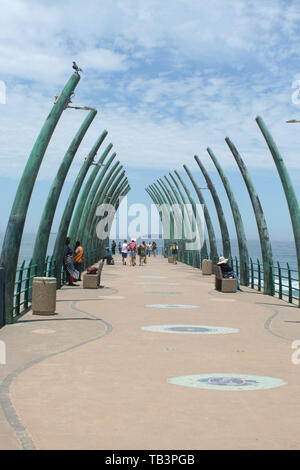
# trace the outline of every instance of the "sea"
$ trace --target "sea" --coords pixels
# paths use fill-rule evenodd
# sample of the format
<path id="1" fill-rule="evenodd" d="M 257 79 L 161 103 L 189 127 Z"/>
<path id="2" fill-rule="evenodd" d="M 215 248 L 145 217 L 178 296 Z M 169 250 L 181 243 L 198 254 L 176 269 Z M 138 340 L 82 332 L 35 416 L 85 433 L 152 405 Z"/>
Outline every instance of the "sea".
<path id="1" fill-rule="evenodd" d="M 288 296 L 287 264 L 292 272 L 292 294 L 295 299 L 299 298 L 299 292 L 298 271 L 295 244 L 293 241 L 271 241 L 274 265 L 276 267 L 278 261 L 282 269 L 283 283 L 283 293 Z M 21 265 L 25 260 L 25 267 L 27 266 L 32 256 L 36 235 L 32 233 L 24 233 L 23 236 L 19 254 L 18 265 Z M 254 264 L 262 260 L 260 244 L 259 240 L 247 240 L 249 256 L 252 260 Z M 152 241 L 156 241 L 157 245 L 157 253 L 163 255 L 163 250 L 164 242 L 162 238 L 146 238 L 137 239 L 137 243 Z M 50 233 L 47 255 L 51 256 L 54 246 L 56 238 L 56 233 Z M 237 240 L 231 240 L 231 250 L 233 258 L 239 257 L 238 246 Z M 275 287 L 277 293 L 279 288 L 278 275 L 278 270 L 274 269 Z M 254 283 L 258 286 L 257 266 L 254 265 Z M 222 244 L 221 240 L 217 240 L 217 244 L 219 255 L 222 256 Z M 2 250 L 2 245 L 5 234 L 0 232 L 0 247 Z M 117 246 L 123 239 L 116 239 Z M 263 286 L 263 279 L 260 284 Z"/>
<path id="2" fill-rule="evenodd" d="M 272 247 L 274 264 L 279 262 L 282 267 L 287 267 L 287 262 L 292 270 L 297 270 L 297 262 L 295 244 L 293 241 L 271 241 Z M 30 233 L 24 233 L 23 236 L 19 256 L 19 265 L 25 260 L 25 265 L 29 262 L 32 256 L 36 234 Z M 261 249 L 259 240 L 248 240 L 248 246 L 249 256 L 255 264 L 258 258 L 261 262 Z M 51 233 L 50 235 L 48 247 L 48 254 L 51 255 L 54 247 L 56 237 L 56 233 Z M 232 257 L 239 256 L 237 240 L 231 240 Z M 159 238 L 155 238 L 150 241 L 156 241 L 158 249 L 158 253 L 162 255 L 163 247 L 163 239 Z M 217 243 L 219 254 L 222 255 L 222 245 L 221 240 L 217 240 Z M 2 248 L 4 233 L 0 231 L 0 248 Z M 123 242 L 123 239 L 115 239 L 116 243 Z M 140 240 L 148 242 L 150 238 L 144 238 Z"/>

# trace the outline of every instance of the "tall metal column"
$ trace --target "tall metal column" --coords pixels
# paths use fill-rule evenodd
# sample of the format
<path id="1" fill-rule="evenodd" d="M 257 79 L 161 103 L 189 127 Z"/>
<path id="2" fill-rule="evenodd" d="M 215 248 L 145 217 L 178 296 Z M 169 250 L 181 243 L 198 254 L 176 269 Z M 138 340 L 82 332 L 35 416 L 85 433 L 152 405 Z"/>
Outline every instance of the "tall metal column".
<path id="1" fill-rule="evenodd" d="M 194 228 L 193 225 L 195 221 L 196 223 L 197 228 L 198 232 L 200 241 L 201 239 L 202 232 L 204 237 L 204 234 L 203 227 L 201 227 L 199 219 L 197 216 L 197 211 L 195 202 L 191 195 L 189 191 L 185 193 L 187 194 L 187 196 L 192 208 L 194 218 L 192 218 L 191 214 L 188 214 L 190 229 L 190 233 L 192 233 Z M 176 187 L 177 188 L 182 200 L 182 204 L 186 204 L 186 200 L 182 192 L 178 183 L 175 179 L 171 173 L 169 173 L 170 176 Z M 167 181 L 171 189 L 174 193 L 179 203 L 180 199 L 175 188 L 171 183 L 167 177 L 165 175 L 165 178 Z M 203 239 L 203 243 L 201 244 L 201 250 L 202 252 L 203 244 L 205 241 L 205 239 Z M 182 243 L 182 250 L 180 251 L 184 252 L 185 248 Z M 184 218 L 186 214 L 184 210 L 183 209 L 184 216 Z M 206 245 L 203 250 L 206 251 Z M 186 237 L 184 232 L 184 240 Z M 195 262 L 193 261 L 193 265 L 195 265 Z M 194 259 L 194 253 L 193 255 L 193 259 Z"/>
<path id="2" fill-rule="evenodd" d="M 56 261 L 57 273 L 57 286 L 60 287 L 61 281 L 61 271 L 63 260 L 63 254 L 65 242 L 68 232 L 70 223 L 75 205 L 83 183 L 89 169 L 93 162 L 95 154 L 96 147 L 94 146 L 88 155 L 83 164 L 73 185 L 67 201 L 59 227 L 54 247 L 53 253 L 53 257 Z"/>
<path id="3" fill-rule="evenodd" d="M 111 142 L 106 148 L 99 159 L 97 163 L 94 164 L 94 167 L 84 187 L 80 198 L 77 203 L 71 223 L 69 231 L 69 237 L 71 238 L 71 242 L 76 242 L 75 237 L 76 239 L 77 232 L 79 225 L 83 209 L 93 183 L 105 159 L 109 152 L 112 147 Z M 97 140 L 94 147 L 95 155 L 96 155 L 99 148 L 103 142 L 108 133 L 105 129 Z"/>
<path id="4" fill-rule="evenodd" d="M 46 257 L 49 238 L 54 217 L 58 201 L 67 175 L 72 162 L 80 144 L 91 123 L 97 114 L 96 110 L 89 111 L 89 113 L 76 134 L 69 147 L 58 170 L 49 192 L 48 196 L 40 222 L 34 245 L 32 260 L 32 264 L 37 266 L 36 273 L 38 277 L 43 273 L 43 265 Z"/>
<path id="5" fill-rule="evenodd" d="M 38 173 L 41 164 L 48 145 L 57 124 L 62 113 L 68 104 L 71 96 L 79 81 L 80 77 L 78 73 L 74 73 L 69 80 L 57 99 L 40 132 L 29 157 L 22 176 L 15 198 L 8 223 L 3 243 L 0 264 L 4 269 L 4 313 L 5 323 L 13 323 L 13 302 L 15 279 L 19 253 L 22 236 L 27 213 L 33 189 Z"/>
<path id="6" fill-rule="evenodd" d="M 290 214 L 293 230 L 295 242 L 298 268 L 299 284 L 299 293 L 300 291 L 300 209 L 293 185 L 283 159 L 274 140 L 262 118 L 257 116 L 256 121 L 265 139 L 275 163 L 285 194 Z M 299 307 L 300 305 L 300 296 L 299 298 Z"/>
<path id="7" fill-rule="evenodd" d="M 164 247 L 165 249 L 170 242 L 171 240 L 172 230 L 174 233 L 174 229 L 172 227 L 173 222 L 172 217 L 170 205 L 159 189 L 155 184 L 148 186 L 156 198 L 159 202 L 159 204 L 162 210 L 162 214 L 161 218 L 163 227 L 164 235 Z M 166 237 L 169 236 L 169 238 Z"/>
<path id="8" fill-rule="evenodd" d="M 165 184 L 161 179 L 158 179 L 157 182 L 160 186 L 164 193 L 169 203 L 172 212 L 174 223 L 174 227 L 173 240 L 175 240 L 179 230 L 182 226 L 182 217 L 181 213 L 178 212 L 178 206 L 174 197 Z M 181 212 L 182 211 L 182 207 L 180 207 Z"/>
<path id="9" fill-rule="evenodd" d="M 167 217 L 166 219 L 168 223 L 170 219 L 170 226 L 166 235 L 169 235 L 170 238 L 166 238 L 166 240 L 173 241 L 174 237 L 174 232 L 175 224 L 174 215 L 171 208 L 171 204 L 169 199 L 164 195 L 163 194 L 161 190 L 157 185 L 156 183 L 152 183 L 151 187 L 155 193 L 159 195 L 160 199 L 164 202 L 161 202 L 166 205 L 165 208 L 168 207 L 169 212 L 169 216 L 165 210 L 165 213 Z"/>
<path id="10" fill-rule="evenodd" d="M 177 189 L 183 202 L 183 204 L 188 204 L 188 201 L 189 200 L 193 208 L 192 200 L 194 203 L 194 201 L 189 191 L 188 190 L 188 194 L 185 190 L 188 198 L 189 199 L 187 200 L 184 195 L 178 182 L 170 172 L 169 174 Z M 207 243 L 206 243 L 204 231 L 202 227 L 199 227 L 199 232 L 202 230 L 204 238 L 203 245 L 201 248 L 201 259 L 207 259 L 208 257 Z"/>
<path id="11" fill-rule="evenodd" d="M 241 285 L 248 286 L 249 284 L 249 258 L 247 244 L 243 222 L 241 216 L 238 205 L 235 198 L 229 182 L 220 164 L 217 159 L 212 150 L 208 146 L 207 150 L 219 174 L 225 189 L 231 208 L 236 230 L 238 244 L 239 250 L 240 272 L 240 281 Z"/>
<path id="12" fill-rule="evenodd" d="M 262 254 L 264 275 L 264 293 L 270 295 L 274 295 L 274 286 L 272 276 L 272 269 L 273 261 L 272 250 L 265 218 L 261 204 L 253 183 L 246 166 L 236 148 L 229 138 L 227 136 L 225 140 L 228 145 L 238 165 L 244 180 L 251 200 L 256 220 L 259 235 Z"/>
<path id="13" fill-rule="evenodd" d="M 103 203 L 108 203 L 112 205 L 114 207 L 115 213 L 117 212 L 119 204 L 119 198 L 124 196 L 124 195 L 128 193 L 130 186 L 129 186 L 127 178 L 125 178 L 125 180 L 120 183 L 113 192 L 113 194 L 111 197 L 107 195 L 107 199 L 106 197 Z M 109 240 L 111 227 L 108 226 L 108 235 L 106 239 L 101 239 L 100 241 L 98 238 L 96 243 L 98 256 L 98 258 L 100 253 L 100 259 L 104 253 L 104 249 L 103 251 L 105 240 L 109 245 Z M 94 222 L 94 226 L 92 230 L 92 233 L 96 233 L 96 226 L 98 223 L 97 218 L 96 216 Z"/>
<path id="14" fill-rule="evenodd" d="M 83 236 L 84 230 L 89 212 L 94 198 L 99 187 L 112 162 L 116 156 L 115 151 L 110 157 L 100 172 L 100 173 L 94 183 L 88 194 L 88 196 L 85 201 L 83 209 L 80 217 L 76 234 L 76 238 L 81 241 Z M 108 148 L 113 145 L 110 144 L 107 148 L 104 153 L 106 154 Z"/>
<path id="15" fill-rule="evenodd" d="M 219 222 L 222 240 L 223 252 L 223 256 L 228 259 L 231 255 L 230 239 L 226 221 L 222 206 L 216 190 L 214 185 L 211 179 L 204 166 L 196 154 L 194 157 L 196 161 L 202 172 L 212 196 L 215 206 Z"/>
<path id="16" fill-rule="evenodd" d="M 123 167 L 118 160 L 113 166 L 106 177 L 104 179 L 99 187 L 91 205 L 84 229 L 83 236 L 82 235 L 83 245 L 87 251 L 89 250 L 90 240 L 90 235 L 92 227 L 92 224 L 97 207 L 101 203 L 102 199 L 106 193 L 108 188 L 112 185 L 116 177 Z"/>
<path id="17" fill-rule="evenodd" d="M 218 258 L 218 254 L 215 234 L 212 222 L 203 196 L 201 191 L 199 187 L 196 183 L 190 171 L 186 165 L 183 166 L 193 185 L 197 195 L 199 199 L 200 204 L 202 204 L 203 208 L 204 216 L 206 223 L 208 234 L 209 241 L 210 245 L 210 258 L 213 262 L 217 262 Z M 180 180 L 182 185 L 186 187 L 182 179 L 179 174 L 175 172 Z"/>

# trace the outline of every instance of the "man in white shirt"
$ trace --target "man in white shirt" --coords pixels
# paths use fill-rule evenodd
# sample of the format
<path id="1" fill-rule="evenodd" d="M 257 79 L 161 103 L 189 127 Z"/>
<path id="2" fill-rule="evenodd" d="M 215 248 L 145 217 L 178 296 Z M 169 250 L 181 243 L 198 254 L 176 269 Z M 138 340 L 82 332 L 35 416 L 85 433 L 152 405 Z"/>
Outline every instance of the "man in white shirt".
<path id="1" fill-rule="evenodd" d="M 121 251 L 122 255 L 122 261 L 123 265 L 126 265 L 126 261 L 128 252 L 127 244 L 127 240 L 124 240 Z"/>

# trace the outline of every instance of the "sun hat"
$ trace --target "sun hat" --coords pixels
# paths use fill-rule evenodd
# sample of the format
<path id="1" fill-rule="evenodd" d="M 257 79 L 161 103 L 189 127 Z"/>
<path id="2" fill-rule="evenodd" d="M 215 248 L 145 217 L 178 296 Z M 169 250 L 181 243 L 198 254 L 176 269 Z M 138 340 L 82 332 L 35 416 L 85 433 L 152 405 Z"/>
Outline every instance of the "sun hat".
<path id="1" fill-rule="evenodd" d="M 219 262 L 217 263 L 218 265 L 221 264 L 227 263 L 228 259 L 225 258 L 221 256 L 219 259 Z"/>

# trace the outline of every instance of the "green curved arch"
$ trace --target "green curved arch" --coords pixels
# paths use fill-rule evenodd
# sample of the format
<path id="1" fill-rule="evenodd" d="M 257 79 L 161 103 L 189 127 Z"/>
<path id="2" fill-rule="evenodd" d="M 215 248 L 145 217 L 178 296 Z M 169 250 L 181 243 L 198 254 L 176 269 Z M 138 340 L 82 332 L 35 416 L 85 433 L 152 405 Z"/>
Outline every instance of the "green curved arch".
<path id="1" fill-rule="evenodd" d="M 252 205 L 257 225 L 259 235 L 263 261 L 264 281 L 264 294 L 273 295 L 274 291 L 272 272 L 273 261 L 272 250 L 265 218 L 263 210 L 258 196 L 253 183 L 246 166 L 235 146 L 227 136 L 225 140 L 229 147 L 238 165 L 246 185 Z"/>

